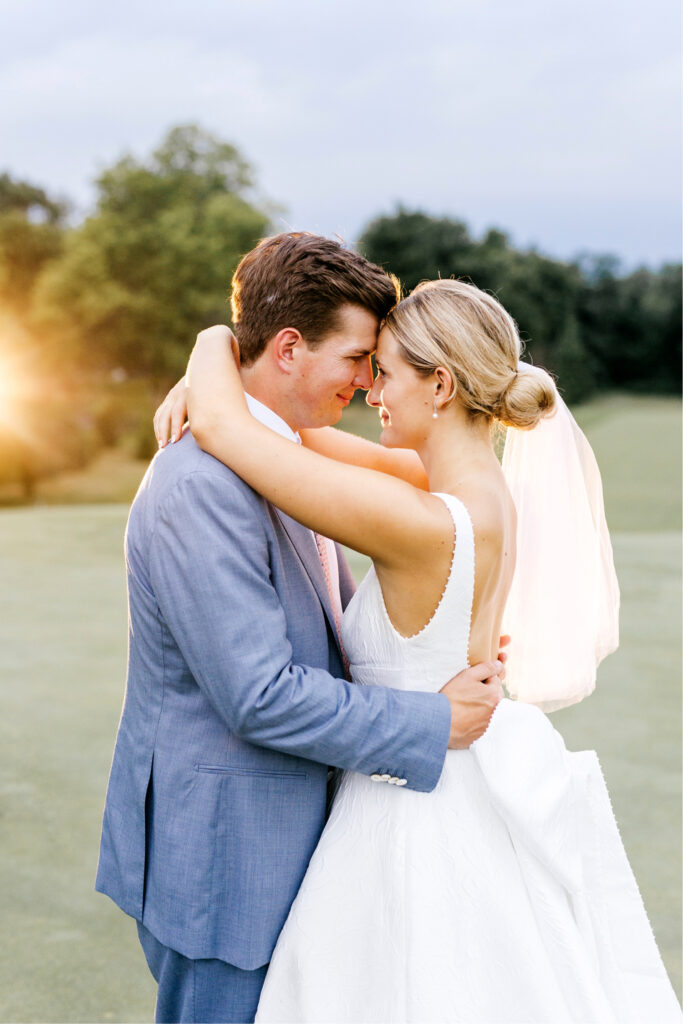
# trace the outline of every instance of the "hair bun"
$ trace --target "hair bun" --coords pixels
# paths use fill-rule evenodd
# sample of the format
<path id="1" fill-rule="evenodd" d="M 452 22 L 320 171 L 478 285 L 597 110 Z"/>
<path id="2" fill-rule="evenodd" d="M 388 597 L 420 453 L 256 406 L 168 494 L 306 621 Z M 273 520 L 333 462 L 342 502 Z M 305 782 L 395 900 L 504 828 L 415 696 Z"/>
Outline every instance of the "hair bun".
<path id="1" fill-rule="evenodd" d="M 520 429 L 532 429 L 543 417 L 552 413 L 555 408 L 557 392 L 555 384 L 551 376 L 542 368 L 520 362 L 516 373 L 503 393 L 494 414 L 504 425 Z"/>

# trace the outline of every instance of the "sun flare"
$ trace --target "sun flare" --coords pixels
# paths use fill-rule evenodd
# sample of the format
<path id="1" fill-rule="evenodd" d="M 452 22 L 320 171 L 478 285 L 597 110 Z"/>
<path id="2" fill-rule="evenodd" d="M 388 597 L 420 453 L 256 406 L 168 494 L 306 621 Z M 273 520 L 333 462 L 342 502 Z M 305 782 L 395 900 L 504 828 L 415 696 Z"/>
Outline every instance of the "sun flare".
<path id="1" fill-rule="evenodd" d="M 18 323 L 9 317 L 0 315 L 0 429 L 9 427 L 20 428 L 27 415 L 27 407 L 36 393 L 37 385 L 29 363 L 29 354 L 33 348 L 32 340 Z"/>

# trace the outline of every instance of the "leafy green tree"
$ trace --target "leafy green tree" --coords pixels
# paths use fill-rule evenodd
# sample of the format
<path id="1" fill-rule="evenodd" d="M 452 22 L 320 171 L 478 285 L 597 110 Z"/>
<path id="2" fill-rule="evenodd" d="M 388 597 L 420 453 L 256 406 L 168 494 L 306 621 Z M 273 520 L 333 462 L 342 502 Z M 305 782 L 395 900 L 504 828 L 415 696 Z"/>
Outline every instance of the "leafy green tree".
<path id="1" fill-rule="evenodd" d="M 654 388 L 662 391 L 679 393 L 681 385 L 682 363 L 682 339 L 681 326 L 683 322 L 683 269 L 681 264 L 664 264 L 656 275 L 648 296 L 647 307 L 651 315 L 651 320 L 660 342 L 659 350 L 650 361 L 650 375 L 644 374 L 644 379 L 649 380 Z"/>
<path id="2" fill-rule="evenodd" d="M 60 472 L 85 466 L 100 445 L 90 416 L 83 412 L 83 406 L 70 387 L 51 378 L 43 381 L 39 394 L 23 398 L 19 415 L 11 420 L 0 420 L 0 495 L 12 484 L 17 485 L 22 501 L 34 500 L 37 485 L 40 480 Z"/>
<path id="3" fill-rule="evenodd" d="M 20 212 L 29 219 L 39 222 L 46 221 L 55 224 L 62 221 L 67 211 L 67 207 L 65 203 L 49 197 L 44 189 L 24 181 L 14 179 L 6 173 L 2 173 L 0 177 L 0 216 L 14 212 Z"/>
<path id="4" fill-rule="evenodd" d="M 464 223 L 448 218 L 434 218 L 420 212 L 410 212 L 400 207 L 395 215 L 378 218 L 370 223 L 359 241 L 360 250 L 369 258 L 397 274 L 408 291 L 421 280 L 452 276 L 470 280 L 479 287 L 495 294 L 517 321 L 521 335 L 537 363 L 550 366 L 553 362 L 553 352 L 564 332 L 566 319 L 573 311 L 580 286 L 580 274 L 575 267 L 542 256 L 534 251 L 523 253 L 515 250 L 506 234 L 498 229 L 490 229 L 480 242 L 472 240 Z"/>
<path id="5" fill-rule="evenodd" d="M 95 421 L 90 408 L 95 394 L 92 384 L 73 372 L 69 366 L 56 367 L 45 359 L 40 339 L 35 340 L 17 315 L 3 308 L 0 312 L 0 495 L 5 499 L 8 486 L 19 492 L 25 501 L 33 498 L 37 482 L 42 478 L 66 469 L 85 465 L 99 443 Z"/>
<path id="6" fill-rule="evenodd" d="M 268 214 L 250 202 L 251 174 L 246 162 L 233 145 L 220 141 L 194 124 L 173 128 L 146 162 L 127 156 L 103 172 L 97 180 L 98 198 L 95 213 L 67 237 L 62 257 L 48 268 L 40 280 L 37 293 L 38 321 L 49 329 L 66 357 L 76 357 L 82 365 L 104 368 L 121 367 L 132 375 L 146 374 L 163 383 L 182 373 L 193 336 L 206 324 L 227 319 L 226 299 L 232 274 L 240 258 L 268 228 Z"/>
<path id="7" fill-rule="evenodd" d="M 666 264 L 656 272 L 642 268 L 627 276 L 617 277 L 618 264 L 607 257 L 592 265 L 578 297 L 577 311 L 582 334 L 599 370 L 599 384 L 650 392 L 679 393 L 681 384 L 681 264 Z"/>
<path id="8" fill-rule="evenodd" d="M 595 377 L 593 360 L 582 343 L 577 319 L 575 313 L 570 313 L 567 317 L 562 331 L 552 352 L 552 357 L 546 366 L 556 375 L 560 391 L 568 404 L 584 401 L 595 391 Z"/>
<path id="9" fill-rule="evenodd" d="M 681 266 L 665 266 L 658 274 L 642 268 L 620 281 L 619 294 L 620 299 L 616 335 L 610 356 L 613 377 L 621 384 L 642 391 L 676 391 L 680 386 L 681 356 Z"/>
<path id="10" fill-rule="evenodd" d="M 471 280 L 477 286 L 494 293 L 517 321 L 521 336 L 533 361 L 556 372 L 562 389 L 570 402 L 585 399 L 597 388 L 622 387 L 653 391 L 678 392 L 681 380 L 681 265 L 666 265 L 657 272 L 641 269 L 627 276 L 621 275 L 619 263 L 613 256 L 582 256 L 575 263 L 564 263 L 533 251 L 516 251 L 505 233 L 491 228 L 480 241 L 472 239 L 464 223 L 448 218 L 436 218 L 400 207 L 394 215 L 379 217 L 370 223 L 359 240 L 360 250 L 370 259 L 397 274 L 409 291 L 421 280 L 453 276 Z"/>
<path id="11" fill-rule="evenodd" d="M 383 266 L 398 277 L 406 291 L 411 291 L 420 281 L 461 274 L 473 247 L 465 223 L 447 218 L 435 218 L 418 211 L 409 211 L 400 206 L 393 216 L 382 216 L 374 220 L 367 226 L 358 242 L 359 251 L 371 261 Z"/>
<path id="12" fill-rule="evenodd" d="M 37 278 L 48 262 L 56 258 L 61 252 L 67 208 L 65 203 L 50 198 L 43 189 L 2 173 L 0 177 L 0 297 L 5 306 L 16 312 L 25 314 L 31 306 L 33 288 Z"/>

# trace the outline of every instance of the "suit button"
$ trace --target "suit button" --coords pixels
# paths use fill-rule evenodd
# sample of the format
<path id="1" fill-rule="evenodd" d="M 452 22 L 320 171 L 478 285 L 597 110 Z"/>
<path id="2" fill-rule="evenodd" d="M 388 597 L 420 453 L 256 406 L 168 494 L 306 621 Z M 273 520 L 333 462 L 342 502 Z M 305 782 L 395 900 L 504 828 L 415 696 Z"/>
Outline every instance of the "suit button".
<path id="1" fill-rule="evenodd" d="M 373 782 L 377 782 L 382 781 L 382 776 L 378 774 L 372 774 L 370 777 Z"/>
<path id="2" fill-rule="evenodd" d="M 392 784 L 396 785 L 399 781 L 398 777 L 392 777 L 387 781 L 391 784 Z"/>
<path id="3" fill-rule="evenodd" d="M 391 777 L 390 775 L 385 773 L 380 776 L 381 781 L 385 782 L 389 781 Z"/>
<path id="4" fill-rule="evenodd" d="M 403 778 L 401 778 L 397 780 L 395 784 L 398 786 L 403 786 L 407 784 L 407 779 Z"/>

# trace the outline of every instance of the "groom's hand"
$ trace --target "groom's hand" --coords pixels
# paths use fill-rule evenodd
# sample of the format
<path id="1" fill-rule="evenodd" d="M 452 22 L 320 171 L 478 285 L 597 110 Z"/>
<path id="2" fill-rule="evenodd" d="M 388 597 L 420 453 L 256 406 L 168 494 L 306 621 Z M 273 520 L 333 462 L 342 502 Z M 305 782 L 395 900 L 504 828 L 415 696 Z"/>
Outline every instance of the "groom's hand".
<path id="1" fill-rule="evenodd" d="M 451 725 L 449 743 L 450 749 L 463 749 L 468 747 L 486 731 L 492 714 L 503 695 L 502 684 L 499 675 L 503 669 L 501 661 L 481 663 L 465 669 L 447 683 L 440 691 L 448 697 L 451 707 Z"/>

